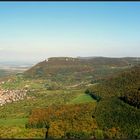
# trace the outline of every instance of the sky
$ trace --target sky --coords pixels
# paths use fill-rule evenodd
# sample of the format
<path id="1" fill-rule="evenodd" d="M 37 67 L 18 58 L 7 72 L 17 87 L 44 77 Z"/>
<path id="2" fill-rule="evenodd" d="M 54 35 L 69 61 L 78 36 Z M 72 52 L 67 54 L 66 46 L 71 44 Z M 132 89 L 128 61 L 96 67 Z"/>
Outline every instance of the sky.
<path id="1" fill-rule="evenodd" d="M 140 57 L 140 2 L 0 2 L 0 61 L 15 61 L 38 62 L 50 57 L 68 56 L 72 57 L 83 56 L 94 56 L 117 57 Z"/>

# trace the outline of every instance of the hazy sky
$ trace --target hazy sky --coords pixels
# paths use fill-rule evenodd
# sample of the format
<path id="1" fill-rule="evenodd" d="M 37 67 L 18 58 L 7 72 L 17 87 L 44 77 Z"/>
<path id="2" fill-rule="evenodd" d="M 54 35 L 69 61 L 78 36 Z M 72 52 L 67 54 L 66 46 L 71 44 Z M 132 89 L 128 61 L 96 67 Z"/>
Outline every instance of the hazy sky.
<path id="1" fill-rule="evenodd" d="M 74 57 L 81 56 L 102 56 L 115 57 L 136 56 L 140 56 L 140 2 L 73 2 L 0 2 L 0 61 L 6 60 L 9 61 L 40 61 L 46 58 L 56 56 L 70 56 Z"/>

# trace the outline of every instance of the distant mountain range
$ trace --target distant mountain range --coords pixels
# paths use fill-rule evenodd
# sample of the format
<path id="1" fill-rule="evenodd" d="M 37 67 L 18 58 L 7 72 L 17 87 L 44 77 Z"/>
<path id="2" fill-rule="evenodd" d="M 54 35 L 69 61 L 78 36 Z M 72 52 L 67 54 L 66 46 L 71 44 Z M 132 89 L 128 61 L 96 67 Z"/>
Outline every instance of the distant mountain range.
<path id="1" fill-rule="evenodd" d="M 92 60 L 96 61 L 97 59 L 97 61 L 102 60 L 106 61 L 107 60 L 115 60 L 119 61 L 117 60 L 123 61 L 123 60 L 127 61 L 131 61 L 132 63 L 135 62 L 140 61 L 140 57 L 126 57 L 118 58 L 112 57 L 114 58 L 108 57 L 97 56 L 81 57 L 80 56 L 73 58 L 73 59 L 77 60 L 75 59 L 82 60 Z M 1 61 L 0 59 L 0 66 L 4 66 L 17 67 L 27 67 L 32 66 L 38 62 L 36 61 Z M 48 60 L 57 60 L 55 59 L 59 60 L 61 59 L 62 60 L 67 58 L 69 59 L 73 57 L 51 57 L 47 59 L 46 60 L 50 59 Z"/>

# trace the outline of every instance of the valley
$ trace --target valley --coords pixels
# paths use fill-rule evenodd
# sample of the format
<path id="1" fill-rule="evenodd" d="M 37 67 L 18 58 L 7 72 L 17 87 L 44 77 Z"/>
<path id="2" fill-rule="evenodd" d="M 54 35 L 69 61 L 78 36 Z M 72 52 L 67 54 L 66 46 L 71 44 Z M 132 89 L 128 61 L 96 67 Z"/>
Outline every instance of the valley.
<path id="1" fill-rule="evenodd" d="M 58 57 L 54 57 L 43 61 L 25 70 L 1 77 L 0 88 L 0 138 L 39 138 L 44 139 L 47 129 L 48 131 L 48 138 L 53 139 L 69 139 L 71 138 L 80 139 L 84 138 L 89 139 L 93 138 L 100 139 L 108 138 L 112 139 L 116 138 L 120 139 L 125 138 L 133 138 L 135 139 L 140 138 L 139 131 L 140 133 L 140 123 L 139 119 L 140 113 L 139 107 L 140 97 L 139 89 L 140 83 L 140 68 L 136 58 L 116 58 L 94 57 L 84 58 Z"/>

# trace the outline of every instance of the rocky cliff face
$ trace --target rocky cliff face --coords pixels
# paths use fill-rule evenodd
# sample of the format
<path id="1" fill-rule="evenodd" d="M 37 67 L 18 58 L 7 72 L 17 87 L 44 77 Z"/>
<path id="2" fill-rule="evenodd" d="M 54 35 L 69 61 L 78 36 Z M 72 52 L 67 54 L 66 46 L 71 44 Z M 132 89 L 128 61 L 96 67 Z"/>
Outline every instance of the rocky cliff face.
<path id="1" fill-rule="evenodd" d="M 0 92 L 0 106 L 3 106 L 4 104 L 14 102 L 19 100 L 23 100 L 26 95 L 27 91 L 28 90 L 22 90 L 24 89 L 20 90 L 5 90 L 1 89 Z"/>

